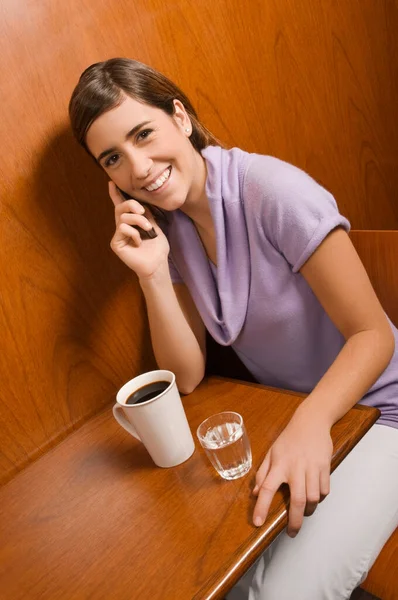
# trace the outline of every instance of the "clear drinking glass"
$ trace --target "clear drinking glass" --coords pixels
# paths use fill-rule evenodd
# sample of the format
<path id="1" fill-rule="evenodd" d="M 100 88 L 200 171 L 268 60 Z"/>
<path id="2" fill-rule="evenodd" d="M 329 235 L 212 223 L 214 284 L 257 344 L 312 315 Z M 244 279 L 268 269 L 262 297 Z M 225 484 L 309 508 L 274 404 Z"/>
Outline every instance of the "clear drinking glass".
<path id="1" fill-rule="evenodd" d="M 242 416 L 235 412 L 228 411 L 217 414 L 210 417 L 201 423 L 197 430 L 197 436 L 210 461 L 222 478 L 229 480 L 236 479 L 246 474 L 250 469 L 252 465 L 252 457 L 250 444 L 243 421 Z"/>

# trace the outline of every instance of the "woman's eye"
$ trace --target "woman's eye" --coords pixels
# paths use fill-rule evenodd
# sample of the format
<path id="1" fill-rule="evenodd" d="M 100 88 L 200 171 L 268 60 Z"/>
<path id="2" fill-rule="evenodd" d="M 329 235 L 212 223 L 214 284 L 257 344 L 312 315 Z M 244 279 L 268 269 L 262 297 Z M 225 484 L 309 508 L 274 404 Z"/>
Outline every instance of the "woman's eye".
<path id="1" fill-rule="evenodd" d="M 152 131 L 153 130 L 147 129 L 145 130 L 144 130 L 138 135 L 138 139 L 145 139 L 149 136 Z"/>
<path id="2" fill-rule="evenodd" d="M 105 161 L 105 165 L 106 167 L 110 167 L 115 165 L 120 155 L 114 154 L 110 156 L 109 156 L 107 160 Z"/>

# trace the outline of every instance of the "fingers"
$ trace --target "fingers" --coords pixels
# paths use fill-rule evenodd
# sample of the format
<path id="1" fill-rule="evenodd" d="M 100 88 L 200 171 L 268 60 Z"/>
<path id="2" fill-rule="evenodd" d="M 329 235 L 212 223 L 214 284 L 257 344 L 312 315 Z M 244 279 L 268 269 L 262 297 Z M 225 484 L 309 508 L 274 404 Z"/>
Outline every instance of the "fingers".
<path id="1" fill-rule="evenodd" d="M 315 469 L 306 472 L 305 477 L 294 479 L 289 484 L 291 496 L 288 523 L 288 535 L 295 537 L 302 525 L 304 516 L 311 516 L 315 511 L 318 505 L 330 492 L 330 469 L 326 467 L 321 470 Z M 305 481 L 305 486 L 301 483 Z"/>
<path id="2" fill-rule="evenodd" d="M 289 483 L 290 491 L 290 503 L 288 519 L 288 527 L 287 532 L 290 537 L 295 537 L 300 529 L 303 522 L 307 498 L 306 497 L 306 481 L 304 473 L 297 473 Z"/>
<path id="3" fill-rule="evenodd" d="M 116 225 L 118 225 L 120 221 L 128 223 L 133 226 L 138 226 L 149 232 L 149 236 L 143 236 L 146 238 L 144 239 L 158 237 L 160 230 L 150 209 L 141 205 L 137 200 L 133 199 L 126 200 L 122 195 L 113 181 L 108 181 L 109 194 L 115 207 L 115 217 Z M 127 214 L 136 215 L 145 215 L 141 221 L 140 217 L 133 221 L 128 221 L 122 216 Z M 155 231 L 150 232 L 153 228 Z"/>
<path id="4" fill-rule="evenodd" d="M 125 202 L 123 197 L 120 193 L 116 185 L 113 181 L 109 181 L 108 184 L 109 194 L 115 207 Z"/>
<path id="5" fill-rule="evenodd" d="M 121 214 L 125 212 L 131 212 L 137 214 L 145 214 L 145 209 L 138 201 L 134 199 L 126 200 L 122 195 L 117 187 L 113 181 L 109 181 L 108 184 L 109 194 L 115 207 L 115 213 L 117 217 Z"/>
<path id="6" fill-rule="evenodd" d="M 268 453 L 256 475 L 256 483 L 253 494 L 258 496 L 253 515 L 253 523 L 257 526 L 262 526 L 269 512 L 270 506 L 276 492 L 282 483 L 288 482 L 290 491 L 290 502 L 287 533 L 291 537 L 295 537 L 301 528 L 304 517 L 312 515 L 315 511 L 319 503 L 330 492 L 330 471 L 326 468 L 320 471 L 316 468 L 308 472 L 297 470 L 292 477 L 285 477 L 280 468 L 271 469 L 271 454 Z"/>
<path id="7" fill-rule="evenodd" d="M 253 495 L 258 495 L 259 489 L 264 480 L 268 474 L 271 462 L 271 455 L 269 451 L 266 456 L 256 474 L 256 482 L 255 486 L 253 490 Z"/>
<path id="8" fill-rule="evenodd" d="M 321 470 L 320 475 L 320 501 L 322 501 L 330 492 L 330 466 L 326 466 Z"/>
<path id="9" fill-rule="evenodd" d="M 150 231 L 152 229 L 152 225 L 148 219 L 144 216 L 135 214 L 129 212 L 127 213 L 122 213 L 119 218 L 118 224 L 126 223 L 130 226 L 137 226 L 146 231 Z"/>
<path id="10" fill-rule="evenodd" d="M 268 513 L 270 505 L 275 494 L 279 487 L 285 480 L 280 471 L 276 469 L 271 469 L 267 477 L 263 481 L 259 487 L 258 496 L 253 515 L 253 521 L 254 525 L 259 526 L 263 525 Z"/>
<path id="11" fill-rule="evenodd" d="M 306 472 L 306 503 L 304 515 L 307 516 L 311 516 L 315 511 L 320 500 L 320 472 L 316 469 Z"/>
<path id="12" fill-rule="evenodd" d="M 112 250 L 117 254 L 117 251 L 124 247 L 128 244 L 138 247 L 142 244 L 142 241 L 138 230 L 131 226 L 126 223 L 121 223 L 118 227 L 111 241 L 110 245 Z"/>

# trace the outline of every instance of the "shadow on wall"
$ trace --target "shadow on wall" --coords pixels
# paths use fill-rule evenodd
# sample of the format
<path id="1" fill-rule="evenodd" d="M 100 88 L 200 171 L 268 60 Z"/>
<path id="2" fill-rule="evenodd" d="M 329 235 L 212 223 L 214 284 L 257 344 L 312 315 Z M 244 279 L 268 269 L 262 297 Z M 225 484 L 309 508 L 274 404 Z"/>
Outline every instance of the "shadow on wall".
<path id="1" fill-rule="evenodd" d="M 72 423 L 95 412 L 112 398 L 120 385 L 138 373 L 155 367 L 148 331 L 145 307 L 136 277 L 111 251 L 109 244 L 114 232 L 114 217 L 113 206 L 108 194 L 107 177 L 74 139 L 71 132 L 65 127 L 50 140 L 34 169 L 33 190 L 42 221 L 40 232 L 45 232 L 45 239 L 39 240 L 52 255 L 49 259 L 50 272 L 45 268 L 46 285 L 50 288 L 48 311 L 54 311 L 58 330 L 54 352 L 54 389 L 63 390 Z"/>

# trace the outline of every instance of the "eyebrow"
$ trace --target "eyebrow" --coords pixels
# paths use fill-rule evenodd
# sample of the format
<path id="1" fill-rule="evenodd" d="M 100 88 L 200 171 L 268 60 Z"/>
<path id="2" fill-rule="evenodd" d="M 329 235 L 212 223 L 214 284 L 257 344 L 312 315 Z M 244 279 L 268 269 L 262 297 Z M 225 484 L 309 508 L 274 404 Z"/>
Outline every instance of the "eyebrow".
<path id="1" fill-rule="evenodd" d="M 152 121 L 148 120 L 140 123 L 134 127 L 126 134 L 125 138 L 126 140 L 132 136 L 137 132 L 143 127 L 151 122 Z M 115 152 L 117 149 L 116 147 L 112 147 L 108 149 L 107 149 L 100 153 L 96 160 L 99 162 L 106 156 Z"/>

